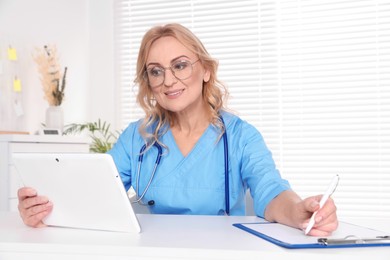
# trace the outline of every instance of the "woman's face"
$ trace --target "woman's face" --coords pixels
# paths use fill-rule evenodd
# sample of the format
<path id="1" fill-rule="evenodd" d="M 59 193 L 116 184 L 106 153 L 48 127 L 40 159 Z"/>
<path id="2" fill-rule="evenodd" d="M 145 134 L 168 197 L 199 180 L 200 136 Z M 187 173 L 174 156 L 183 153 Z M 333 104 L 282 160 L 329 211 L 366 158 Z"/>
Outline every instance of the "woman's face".
<path id="1" fill-rule="evenodd" d="M 202 90 L 204 81 L 207 82 L 210 76 L 208 71 L 204 69 L 200 61 L 198 61 L 198 57 L 177 40 L 173 37 L 162 37 L 153 43 L 146 61 L 149 80 L 149 84 L 156 100 L 160 106 L 167 110 L 174 112 L 196 112 L 196 109 L 203 107 Z M 192 65 L 192 74 L 191 72 Z"/>

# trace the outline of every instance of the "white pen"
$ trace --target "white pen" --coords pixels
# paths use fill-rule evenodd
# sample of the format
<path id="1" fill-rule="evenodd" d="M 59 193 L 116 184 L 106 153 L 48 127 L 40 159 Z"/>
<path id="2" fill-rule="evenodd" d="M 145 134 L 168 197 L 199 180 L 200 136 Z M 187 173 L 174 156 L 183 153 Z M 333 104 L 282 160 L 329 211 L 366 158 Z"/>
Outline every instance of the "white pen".
<path id="1" fill-rule="evenodd" d="M 332 195 L 336 188 L 338 184 L 339 180 L 339 175 L 335 175 L 333 179 L 329 186 L 322 197 L 319 203 L 319 209 L 321 209 L 324 205 L 330 196 Z M 305 230 L 305 235 L 307 235 L 313 227 L 315 223 L 315 217 L 318 211 L 318 210 L 314 212 Z"/>

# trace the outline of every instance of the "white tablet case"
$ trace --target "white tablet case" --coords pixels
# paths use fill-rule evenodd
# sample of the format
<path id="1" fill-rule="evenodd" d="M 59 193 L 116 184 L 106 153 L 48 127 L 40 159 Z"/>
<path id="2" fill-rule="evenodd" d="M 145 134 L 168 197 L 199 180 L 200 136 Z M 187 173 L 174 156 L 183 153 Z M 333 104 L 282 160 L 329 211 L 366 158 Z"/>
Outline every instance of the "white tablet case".
<path id="1" fill-rule="evenodd" d="M 39 194 L 47 196 L 53 203 L 53 211 L 43 222 L 48 225 L 78 228 L 138 233 L 141 231 L 140 225 L 128 197 L 113 160 L 111 156 L 107 154 L 83 154 L 65 153 L 61 154 L 37 153 L 13 153 L 13 162 L 20 176 L 24 186 L 32 187 L 37 190 Z"/>

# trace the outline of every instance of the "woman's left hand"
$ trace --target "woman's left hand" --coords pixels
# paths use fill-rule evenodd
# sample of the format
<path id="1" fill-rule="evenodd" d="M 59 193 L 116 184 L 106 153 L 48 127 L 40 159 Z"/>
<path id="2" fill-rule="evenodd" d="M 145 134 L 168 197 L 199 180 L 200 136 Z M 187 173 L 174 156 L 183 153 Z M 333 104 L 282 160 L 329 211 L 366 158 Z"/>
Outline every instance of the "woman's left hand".
<path id="1" fill-rule="evenodd" d="M 332 198 L 328 199 L 321 209 L 319 205 L 322 195 L 320 195 L 309 197 L 303 200 L 292 190 L 286 190 L 281 193 L 270 202 L 267 207 L 264 215 L 266 220 L 273 222 L 277 222 L 300 229 L 305 230 L 309 223 L 310 219 L 314 212 L 318 211 L 315 217 L 315 223 L 309 233 L 307 234 L 313 236 L 328 236 L 338 228 L 338 220 L 336 212 L 336 206 Z"/>
<path id="2" fill-rule="evenodd" d="M 301 218 L 303 222 L 301 227 L 305 232 L 305 230 L 309 223 L 311 216 L 317 211 L 315 218 L 315 223 L 310 231 L 307 235 L 316 236 L 328 236 L 332 234 L 332 232 L 336 230 L 338 226 L 338 220 L 336 212 L 337 209 L 333 199 L 329 198 L 320 210 L 319 202 L 321 199 L 322 195 L 316 195 L 318 196 L 309 197 L 300 202 L 298 207 L 300 210 Z"/>

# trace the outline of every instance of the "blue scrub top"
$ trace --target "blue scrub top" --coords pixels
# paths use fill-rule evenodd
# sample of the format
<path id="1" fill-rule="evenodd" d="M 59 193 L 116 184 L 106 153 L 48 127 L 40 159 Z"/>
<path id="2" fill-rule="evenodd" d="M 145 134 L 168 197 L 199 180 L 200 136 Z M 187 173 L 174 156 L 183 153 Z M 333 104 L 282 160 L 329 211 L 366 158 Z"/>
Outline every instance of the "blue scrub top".
<path id="1" fill-rule="evenodd" d="M 144 204 L 151 200 L 155 202 L 153 206 L 149 206 L 152 213 L 165 214 L 184 214 L 221 215 L 225 213 L 225 174 L 223 137 L 216 143 L 219 133 L 211 124 L 206 130 L 188 155 L 184 157 L 178 147 L 170 130 L 160 139 L 169 149 L 163 149 L 163 156 L 148 190 L 143 199 Z M 245 194 L 248 187 L 254 200 L 254 209 L 257 216 L 264 217 L 265 209 L 269 202 L 281 192 L 290 189 L 289 183 L 281 177 L 279 172 L 276 168 L 271 154 L 258 130 L 247 122 L 232 114 L 226 112 L 222 112 L 223 117 L 227 131 L 229 165 L 230 215 L 245 215 Z M 108 153 L 112 155 L 125 187 L 127 191 L 132 186 L 137 192 L 136 181 L 139 154 L 141 148 L 145 143 L 138 130 L 141 120 L 130 124 L 120 136 L 117 142 Z M 158 152 L 157 147 L 153 147 L 145 153 L 140 173 L 140 195 L 144 190 L 151 176 Z"/>

